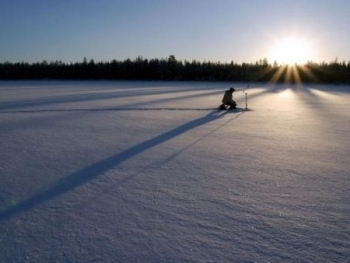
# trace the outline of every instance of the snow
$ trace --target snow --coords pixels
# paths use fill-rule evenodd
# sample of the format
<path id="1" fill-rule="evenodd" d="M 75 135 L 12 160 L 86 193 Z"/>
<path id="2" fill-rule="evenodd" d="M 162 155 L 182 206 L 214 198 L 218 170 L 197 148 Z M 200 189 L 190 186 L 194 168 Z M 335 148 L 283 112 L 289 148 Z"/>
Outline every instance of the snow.
<path id="1" fill-rule="evenodd" d="M 244 83 L 186 82 L 123 82 L 15 81 L 0 83 L 0 262 L 347 262 L 350 258 L 350 86 L 268 84 L 250 84 L 248 90 L 248 111 L 216 111 L 224 91 L 231 86 L 237 88 L 234 97 L 240 107 L 245 108 Z"/>

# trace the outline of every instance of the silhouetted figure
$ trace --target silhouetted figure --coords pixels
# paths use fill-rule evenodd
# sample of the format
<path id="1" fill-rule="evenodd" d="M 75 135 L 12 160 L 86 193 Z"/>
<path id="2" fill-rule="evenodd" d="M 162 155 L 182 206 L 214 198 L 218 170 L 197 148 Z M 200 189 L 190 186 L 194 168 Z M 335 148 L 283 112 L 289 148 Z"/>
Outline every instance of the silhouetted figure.
<path id="1" fill-rule="evenodd" d="M 224 110 L 228 108 L 225 106 L 229 106 L 229 109 L 235 109 L 237 105 L 237 104 L 232 98 L 232 93 L 236 90 L 233 88 L 229 88 L 231 89 L 226 90 L 222 99 L 222 105 L 219 106 L 219 109 Z"/>

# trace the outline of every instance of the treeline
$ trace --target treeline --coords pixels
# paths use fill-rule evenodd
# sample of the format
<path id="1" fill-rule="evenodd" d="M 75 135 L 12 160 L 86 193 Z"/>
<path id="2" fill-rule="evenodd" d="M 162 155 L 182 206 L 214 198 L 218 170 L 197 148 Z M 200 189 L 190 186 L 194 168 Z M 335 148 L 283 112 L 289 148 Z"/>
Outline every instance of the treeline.
<path id="1" fill-rule="evenodd" d="M 292 82 L 339 83 L 350 83 L 350 62 L 346 63 L 341 63 L 336 60 L 330 63 L 316 63 L 310 62 L 301 66 L 287 67 L 276 63 L 270 64 L 266 59 L 262 59 L 254 63 L 245 63 L 239 64 L 232 62 L 231 63 L 188 61 L 182 61 L 176 60 L 175 56 L 172 55 L 165 59 L 145 59 L 138 57 L 134 60 L 129 59 L 122 61 L 99 62 L 97 63 L 92 59 L 88 61 L 86 58 L 81 62 L 67 64 L 60 61 L 29 63 L 24 62 L 16 63 L 5 62 L 0 64 L 0 80 L 7 80 L 57 79 L 62 80 L 175 80 L 226 81 L 273 82 Z"/>

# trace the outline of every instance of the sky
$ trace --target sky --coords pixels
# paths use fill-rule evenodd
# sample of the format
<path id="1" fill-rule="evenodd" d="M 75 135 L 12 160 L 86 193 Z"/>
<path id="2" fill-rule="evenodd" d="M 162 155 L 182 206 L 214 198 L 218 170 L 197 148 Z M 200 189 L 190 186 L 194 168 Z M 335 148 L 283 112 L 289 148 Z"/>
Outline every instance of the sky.
<path id="1" fill-rule="evenodd" d="M 347 13 L 350 9 L 350 1 L 338 0 L 218 0 L 54 0 L 0 0 L 0 62 L 27 62 L 32 63 L 46 61 L 80 62 L 85 58 L 103 62 L 115 60 L 135 59 L 140 56 L 146 59 L 167 58 L 173 54 L 177 60 L 246 63 L 253 63 L 264 58 L 270 59 L 271 50 L 279 40 L 290 38 L 303 39 L 310 47 L 307 59 L 315 62 L 350 61 L 350 17 Z"/>

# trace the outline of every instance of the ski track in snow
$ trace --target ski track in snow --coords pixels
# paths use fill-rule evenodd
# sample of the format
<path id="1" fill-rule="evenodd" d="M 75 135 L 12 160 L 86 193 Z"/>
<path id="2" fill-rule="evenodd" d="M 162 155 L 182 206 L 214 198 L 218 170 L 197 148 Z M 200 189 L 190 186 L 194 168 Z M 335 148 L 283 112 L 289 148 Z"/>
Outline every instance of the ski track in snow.
<path id="1" fill-rule="evenodd" d="M 123 82 L 93 81 L 89 82 L 17 81 L 0 83 L 0 262 L 348 262 L 350 257 L 350 123 L 350 86 L 316 85 L 312 84 L 294 85 L 251 84 L 247 90 L 249 110 L 245 110 L 245 97 L 243 91 L 248 85 L 240 83 L 190 82 Z M 241 109 L 230 111 L 217 111 L 224 90 L 231 86 L 236 87 L 234 97 Z"/>

